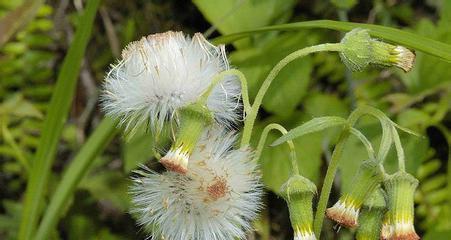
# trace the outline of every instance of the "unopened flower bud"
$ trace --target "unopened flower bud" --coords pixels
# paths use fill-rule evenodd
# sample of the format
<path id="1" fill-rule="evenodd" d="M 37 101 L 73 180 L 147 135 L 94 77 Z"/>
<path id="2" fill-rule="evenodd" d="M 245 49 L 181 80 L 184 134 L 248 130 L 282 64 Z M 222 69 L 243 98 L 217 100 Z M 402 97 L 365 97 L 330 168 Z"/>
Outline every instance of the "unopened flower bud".
<path id="1" fill-rule="evenodd" d="M 196 103 L 180 109 L 178 113 L 180 121 L 175 141 L 165 156 L 160 159 L 160 162 L 169 170 L 184 174 L 188 171 L 188 164 L 189 158 L 198 140 L 206 126 L 210 124 L 213 120 L 213 116 L 206 106 L 205 106 Z"/>
<path id="2" fill-rule="evenodd" d="M 385 197 L 385 193 L 379 186 L 367 197 L 362 206 L 362 210 L 359 216 L 359 226 L 357 230 L 356 237 L 357 240 L 379 240 L 381 235 L 381 231 L 382 221 L 387 208 Z"/>
<path id="3" fill-rule="evenodd" d="M 280 194 L 285 200 L 288 204 L 291 224 L 294 232 L 294 240 L 317 240 L 313 232 L 313 215 L 312 202 L 313 198 L 316 193 L 316 186 L 308 179 L 299 175 L 294 175 L 281 187 Z"/>
<path id="4" fill-rule="evenodd" d="M 343 49 L 340 53 L 340 57 L 344 64 L 352 71 L 360 71 L 367 67 L 370 62 L 372 57 L 371 46 L 371 38 L 367 29 L 356 28 L 346 34 L 341 41 Z"/>
<path id="5" fill-rule="evenodd" d="M 388 210 L 384 225 L 386 225 L 382 235 L 382 239 L 397 240 L 415 240 L 420 239 L 416 233 L 414 227 L 414 194 L 419 182 L 416 178 L 409 174 L 404 172 L 397 172 L 384 182 L 384 187 L 386 190 L 388 198 Z"/>
<path id="6" fill-rule="evenodd" d="M 415 58 L 415 54 L 407 48 L 390 44 L 371 38 L 367 29 L 356 28 L 347 33 L 342 40 L 343 49 L 340 53 L 340 56 L 344 64 L 352 71 L 361 71 L 369 65 L 372 65 L 388 67 L 395 66 L 400 68 L 406 72 L 410 71 L 413 66 Z"/>
<path id="7" fill-rule="evenodd" d="M 402 46 L 397 46 L 373 39 L 371 42 L 373 54 L 373 58 L 372 62 L 373 64 L 387 67 L 395 66 L 402 69 L 405 72 L 409 72 L 412 68 L 414 63 L 415 57 L 414 53 L 408 49 Z"/>
<path id="8" fill-rule="evenodd" d="M 383 179 L 383 174 L 377 162 L 372 160 L 367 160 L 362 163 L 353 180 L 355 184 L 352 190 L 342 195 L 337 203 L 326 211 L 327 216 L 341 225 L 350 228 L 358 227 L 358 218 L 360 209 L 365 199 L 378 185 Z"/>

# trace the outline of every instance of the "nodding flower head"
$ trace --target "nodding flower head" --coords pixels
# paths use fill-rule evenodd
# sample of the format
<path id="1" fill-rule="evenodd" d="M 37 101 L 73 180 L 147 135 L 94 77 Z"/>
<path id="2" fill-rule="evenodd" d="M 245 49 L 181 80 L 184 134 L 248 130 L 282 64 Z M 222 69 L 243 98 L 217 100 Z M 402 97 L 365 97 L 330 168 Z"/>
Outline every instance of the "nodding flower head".
<path id="1" fill-rule="evenodd" d="M 147 125 L 156 133 L 162 129 L 164 123 L 177 117 L 176 110 L 194 103 L 211 84 L 213 76 L 230 68 L 225 52 L 224 46 L 217 47 L 209 43 L 200 33 L 196 33 L 192 38 L 186 36 L 181 32 L 169 32 L 153 34 L 131 43 L 123 50 L 121 59 L 110 71 L 106 76 L 102 98 L 102 105 L 106 114 L 120 119 L 120 123 L 125 127 L 126 132 L 133 134 L 142 125 Z M 206 102 L 206 106 L 214 115 L 214 119 L 219 123 L 226 126 L 233 124 L 238 118 L 238 112 L 240 93 L 240 85 L 238 79 L 232 76 L 228 76 L 213 89 Z"/>
<path id="2" fill-rule="evenodd" d="M 313 198 L 316 193 L 316 187 L 313 182 L 306 178 L 299 175 L 295 175 L 290 177 L 288 181 L 281 187 L 280 194 L 285 200 L 287 203 L 289 208 L 291 224 L 294 232 L 294 240 L 316 240 L 316 237 L 313 231 L 313 211 L 312 202 Z"/>
<path id="3" fill-rule="evenodd" d="M 346 34 L 342 41 L 343 50 L 340 52 L 340 56 L 344 64 L 352 71 L 361 71 L 371 64 L 372 65 L 387 67 L 395 66 L 407 72 L 411 70 L 413 66 L 415 58 L 415 53 L 402 46 L 389 44 L 370 37 L 369 32 L 367 29 L 356 28 Z"/>
<path id="4" fill-rule="evenodd" d="M 245 238 L 245 232 L 250 229 L 250 223 L 256 216 L 261 206 L 262 189 L 256 163 L 251 160 L 252 152 L 248 149 L 232 149 L 236 138 L 230 133 L 226 134 L 221 130 L 210 130 L 205 132 L 195 147 L 188 164 L 190 170 L 185 174 L 173 172 L 156 173 L 148 169 L 139 172 L 139 176 L 134 179 L 134 183 L 131 189 L 133 208 L 131 212 L 137 216 L 139 224 L 149 231 L 153 240 L 162 238 L 172 240 L 187 239 L 191 240 L 200 239 L 220 240 L 224 239 Z"/>
<path id="5" fill-rule="evenodd" d="M 418 184 L 418 180 L 411 175 L 405 172 L 397 172 L 384 182 L 384 187 L 386 190 L 388 198 L 388 211 L 385 218 L 382 234 L 381 233 L 382 239 L 397 240 L 415 240 L 420 239 L 416 233 L 414 227 L 414 194 Z"/>
<path id="6" fill-rule="evenodd" d="M 342 195 L 337 203 L 332 207 L 327 209 L 326 213 L 329 218 L 337 222 L 341 225 L 350 228 L 358 227 L 358 218 L 361 207 L 365 199 L 380 183 L 383 179 L 383 174 L 377 162 L 373 160 L 367 160 L 361 164 L 353 181 L 355 185 L 352 190 Z"/>

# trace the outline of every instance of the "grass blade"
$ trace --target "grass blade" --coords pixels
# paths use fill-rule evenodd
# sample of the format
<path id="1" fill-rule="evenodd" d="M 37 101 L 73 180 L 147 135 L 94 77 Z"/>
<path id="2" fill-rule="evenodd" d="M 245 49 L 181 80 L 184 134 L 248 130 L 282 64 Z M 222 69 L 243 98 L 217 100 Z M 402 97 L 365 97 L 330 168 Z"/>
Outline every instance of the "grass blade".
<path id="1" fill-rule="evenodd" d="M 49 175 L 51 166 L 55 156 L 58 142 L 70 108 L 75 89 L 76 82 L 81 64 L 91 32 L 95 16 L 100 0 L 91 0 L 87 2 L 87 6 L 79 23 L 72 43 L 64 60 L 56 82 L 55 90 L 52 96 L 44 123 L 38 147 L 32 166 L 26 189 L 24 205 L 19 233 L 19 240 L 26 240 L 31 239 L 38 219 L 40 214 L 39 207 L 41 206 Z"/>
<path id="2" fill-rule="evenodd" d="M 0 20 L 0 48 L 4 44 L 22 27 L 35 16 L 42 4 L 43 4 L 44 0 L 28 0 L 23 2 L 20 6 L 10 12 Z"/>
<path id="3" fill-rule="evenodd" d="M 448 62 L 451 62 L 451 45 L 431 39 L 427 37 L 416 34 L 410 32 L 389 27 L 369 24 L 335 21 L 331 20 L 317 20 L 313 21 L 310 21 L 291 23 L 264 27 L 242 32 L 232 34 L 219 37 L 213 40 L 214 44 L 228 43 L 256 34 L 271 31 L 297 31 L 303 28 L 322 28 L 343 31 L 349 31 L 357 27 L 369 29 L 372 36 L 376 37 L 408 47 L 440 58 Z"/>
<path id="4" fill-rule="evenodd" d="M 38 229 L 35 239 L 38 240 L 43 240 L 48 239 L 48 235 L 55 226 L 61 214 L 62 210 L 78 184 L 87 172 L 94 161 L 95 157 L 103 151 L 115 134 L 116 121 L 109 118 L 104 118 L 77 154 L 66 170 L 61 181 L 58 185 L 55 192 L 45 213 L 42 221 Z"/>

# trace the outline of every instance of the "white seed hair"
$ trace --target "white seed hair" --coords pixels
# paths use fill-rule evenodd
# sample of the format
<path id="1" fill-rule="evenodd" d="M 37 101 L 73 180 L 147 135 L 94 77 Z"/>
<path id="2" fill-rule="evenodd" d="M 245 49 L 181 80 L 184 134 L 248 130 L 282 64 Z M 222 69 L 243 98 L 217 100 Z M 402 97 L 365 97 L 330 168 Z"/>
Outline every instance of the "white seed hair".
<path id="1" fill-rule="evenodd" d="M 117 64 L 112 66 L 106 77 L 101 101 L 103 109 L 107 115 L 120 119 L 120 124 L 124 126 L 126 132 L 133 134 L 141 125 L 148 124 L 153 131 L 161 130 L 165 122 L 169 120 L 177 119 L 176 110 L 196 101 L 199 97 L 209 86 L 214 76 L 219 73 L 230 68 L 223 45 L 217 47 L 208 42 L 199 32 L 192 37 L 186 36 L 181 32 L 168 31 L 147 36 L 138 41 L 132 42 L 123 50 L 121 58 Z M 237 108 L 240 104 L 241 85 L 235 76 L 227 76 L 214 88 L 207 101 L 207 106 L 214 114 L 216 121 L 221 125 L 230 126 L 239 119 Z"/>
<path id="2" fill-rule="evenodd" d="M 256 216 L 261 207 L 262 188 L 256 162 L 252 160 L 252 152 L 248 149 L 232 149 L 235 142 L 235 134 L 217 129 L 210 129 L 205 132 L 191 155 L 188 167 L 189 171 L 185 175 L 174 172 L 165 172 L 160 174 L 146 168 L 137 172 L 138 176 L 133 179 L 133 184 L 130 190 L 133 206 L 131 211 L 137 218 L 139 224 L 151 234 L 148 238 L 155 239 L 163 238 L 170 240 L 221 240 L 238 238 L 244 240 L 246 231 L 251 228 L 250 223 Z"/>

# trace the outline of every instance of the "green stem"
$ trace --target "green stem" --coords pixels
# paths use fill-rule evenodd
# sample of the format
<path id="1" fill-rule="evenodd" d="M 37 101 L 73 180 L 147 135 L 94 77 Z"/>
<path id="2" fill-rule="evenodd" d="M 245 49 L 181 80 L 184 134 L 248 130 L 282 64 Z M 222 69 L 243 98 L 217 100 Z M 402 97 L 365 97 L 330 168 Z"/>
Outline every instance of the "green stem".
<path id="1" fill-rule="evenodd" d="M 352 127 L 351 126 L 350 133 L 351 133 L 355 136 L 362 142 L 366 149 L 369 157 L 372 160 L 376 160 L 375 153 L 371 143 L 365 136 L 365 135 L 360 132 L 360 131 Z"/>
<path id="2" fill-rule="evenodd" d="M 398 161 L 398 166 L 399 170 L 405 172 L 405 156 L 404 152 L 400 139 L 399 135 L 394 125 L 390 128 L 392 129 L 392 133 L 393 139 L 397 153 Z"/>
<path id="3" fill-rule="evenodd" d="M 290 54 L 277 63 L 268 75 L 264 81 L 257 94 L 254 102 L 251 109 L 248 114 L 245 121 L 244 126 L 243 133 L 241 141 L 241 147 L 249 145 L 254 124 L 260 107 L 262 103 L 263 98 L 272 82 L 281 70 L 288 64 L 294 60 L 298 58 L 303 57 L 307 55 L 315 52 L 328 51 L 341 51 L 342 47 L 341 43 L 325 43 L 327 44 L 322 44 L 304 48 L 296 51 Z"/>
<path id="4" fill-rule="evenodd" d="M 324 181 L 321 191 L 317 209 L 315 216 L 314 225 L 314 231 L 317 239 L 320 239 L 321 230 L 328 201 L 332 186 L 336 173 L 344 148 L 346 142 L 350 135 L 350 128 L 346 127 L 342 132 L 340 136 L 332 154 L 331 160 L 328 167 Z"/>
<path id="5" fill-rule="evenodd" d="M 233 75 L 237 76 L 240 81 L 241 85 L 241 93 L 243 100 L 244 109 L 245 113 L 249 112 L 251 108 L 249 98 L 248 92 L 247 81 L 244 74 L 240 71 L 236 69 L 230 69 L 221 72 L 214 76 L 209 86 L 205 92 L 201 95 L 199 100 L 201 104 L 205 104 L 207 100 L 211 93 L 218 83 L 224 79 L 227 75 Z"/>
<path id="6" fill-rule="evenodd" d="M 284 127 L 279 124 L 275 123 L 271 123 L 265 127 L 262 133 L 256 149 L 256 152 L 254 160 L 257 161 L 259 160 L 268 135 L 271 130 L 275 129 L 279 131 L 284 135 L 288 132 L 287 131 Z M 287 143 L 290 149 L 290 155 L 292 167 L 293 174 L 299 174 L 299 169 L 298 167 L 296 153 L 294 143 L 290 140 L 288 140 Z"/>

